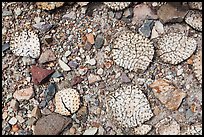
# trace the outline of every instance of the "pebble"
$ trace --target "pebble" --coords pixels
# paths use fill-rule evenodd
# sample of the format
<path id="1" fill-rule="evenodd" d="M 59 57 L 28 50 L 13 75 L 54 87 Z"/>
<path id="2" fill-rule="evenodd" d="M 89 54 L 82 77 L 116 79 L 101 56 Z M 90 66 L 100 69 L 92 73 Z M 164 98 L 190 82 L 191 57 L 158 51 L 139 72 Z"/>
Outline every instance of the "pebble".
<path id="1" fill-rule="evenodd" d="M 23 56 L 25 57 L 22 57 L 22 61 L 24 66 L 29 65 L 31 65 L 31 58 L 27 57 Z"/>
<path id="2" fill-rule="evenodd" d="M 61 133 L 64 129 L 65 128 L 70 124 L 71 124 L 72 120 L 70 117 L 65 117 L 59 114 L 52 113 L 52 114 L 45 116 L 41 117 L 36 123 L 36 126 L 34 128 L 34 135 L 57 135 Z"/>
<path id="3" fill-rule="evenodd" d="M 109 18 L 114 18 L 114 12 L 113 11 L 109 11 L 108 14 Z"/>
<path id="4" fill-rule="evenodd" d="M 9 10 L 2 9 L 2 16 L 4 17 L 5 16 L 9 16 L 13 15 L 12 11 L 7 11 Z"/>
<path id="5" fill-rule="evenodd" d="M 53 27 L 53 25 L 45 22 L 40 22 L 35 24 L 34 23 L 33 27 L 41 31 L 45 32 L 49 30 Z"/>
<path id="6" fill-rule="evenodd" d="M 98 128 L 96 127 L 91 127 L 91 128 L 84 130 L 86 131 L 82 134 L 85 135 L 95 135 L 98 130 Z"/>
<path id="7" fill-rule="evenodd" d="M 89 84 L 94 84 L 92 83 L 98 82 L 102 79 L 101 78 L 99 75 L 91 74 L 88 76 L 88 80 Z"/>
<path id="8" fill-rule="evenodd" d="M 104 37 L 101 35 L 97 35 L 96 39 L 95 40 L 95 44 L 94 45 L 96 49 L 98 49 L 102 48 L 102 47 L 104 43 Z"/>
<path id="9" fill-rule="evenodd" d="M 103 73 L 103 69 L 101 68 L 100 67 L 97 71 L 97 72 L 98 75 L 102 75 Z"/>
<path id="10" fill-rule="evenodd" d="M 32 111 L 31 114 L 31 116 L 36 118 L 39 119 L 42 115 L 40 110 L 38 106 L 35 106 Z"/>
<path id="11" fill-rule="evenodd" d="M 65 57 L 69 57 L 71 55 L 71 51 L 67 50 L 64 54 Z"/>
<path id="12" fill-rule="evenodd" d="M 88 69 L 86 66 L 80 66 L 78 71 L 80 75 L 85 75 L 87 73 Z"/>
<path id="13" fill-rule="evenodd" d="M 84 79 L 79 76 L 75 76 L 71 81 L 71 85 L 74 86 L 82 82 L 83 80 Z"/>
<path id="14" fill-rule="evenodd" d="M 22 11 L 20 8 L 18 8 L 14 10 L 15 15 L 17 16 L 21 15 Z"/>
<path id="15" fill-rule="evenodd" d="M 2 45 L 2 52 L 3 52 L 10 48 L 10 45 L 7 43 L 6 43 Z"/>
<path id="16" fill-rule="evenodd" d="M 13 132 L 17 132 L 19 129 L 19 127 L 16 123 L 14 126 L 13 124 L 11 131 Z"/>
<path id="17" fill-rule="evenodd" d="M 62 19 L 66 19 L 75 20 L 76 18 L 76 13 L 73 11 L 71 11 L 71 12 L 62 16 Z"/>
<path id="18" fill-rule="evenodd" d="M 54 96 L 56 92 L 56 85 L 53 83 L 52 83 L 48 86 L 47 91 L 46 89 L 44 93 L 46 101 L 48 102 L 53 99 Z"/>
<path id="19" fill-rule="evenodd" d="M 73 69 L 75 69 L 80 65 L 75 61 L 69 61 L 68 65 Z"/>
<path id="20" fill-rule="evenodd" d="M 125 9 L 125 10 L 123 14 L 126 18 L 130 18 L 133 17 L 133 8 L 129 8 Z"/>
<path id="21" fill-rule="evenodd" d="M 14 111 L 17 111 L 19 108 L 19 103 L 16 99 L 12 99 L 10 103 L 10 107 L 13 108 Z"/>
<path id="22" fill-rule="evenodd" d="M 70 134 L 73 135 L 76 133 L 76 128 L 75 127 L 71 127 L 69 130 Z"/>
<path id="23" fill-rule="evenodd" d="M 123 12 L 121 11 L 117 11 L 115 14 L 115 18 L 119 20 L 123 17 L 122 16 Z"/>
<path id="24" fill-rule="evenodd" d="M 92 66 L 96 64 L 96 60 L 94 58 L 90 59 L 88 58 L 86 62 L 84 63 L 87 64 L 93 65 Z"/>
<path id="25" fill-rule="evenodd" d="M 81 9 L 81 13 L 84 14 L 86 13 L 87 9 L 86 5 L 85 7 L 84 5 Z"/>
<path id="26" fill-rule="evenodd" d="M 92 33 L 88 33 L 87 35 L 86 33 L 87 40 L 89 43 L 93 45 L 95 43 L 94 39 L 94 35 Z"/>
<path id="27" fill-rule="evenodd" d="M 34 20 L 36 24 L 39 23 L 40 23 L 41 19 L 42 18 L 38 16 L 34 18 Z"/>
<path id="28" fill-rule="evenodd" d="M 179 76 L 183 73 L 183 69 L 181 68 L 177 70 L 177 76 Z"/>
<path id="29" fill-rule="evenodd" d="M 9 124 L 14 125 L 18 122 L 17 121 L 16 117 L 12 117 L 8 122 Z"/>
<path id="30" fill-rule="evenodd" d="M 121 76 L 121 79 L 122 83 L 130 83 L 131 81 L 127 75 L 125 75 L 127 74 L 123 72 Z"/>
<path id="31" fill-rule="evenodd" d="M 88 42 L 87 41 L 84 48 L 88 51 L 90 51 L 93 46 L 93 45 Z"/>
<path id="32" fill-rule="evenodd" d="M 14 92 L 13 97 L 17 99 L 18 101 L 25 100 L 29 100 L 33 95 L 34 93 L 32 85 L 31 87 L 25 89 L 17 90 Z"/>
<path id="33" fill-rule="evenodd" d="M 144 24 L 138 29 L 139 33 L 143 35 L 148 38 L 151 36 L 151 33 L 153 26 L 154 23 L 153 20 L 145 20 Z"/>
<path id="34" fill-rule="evenodd" d="M 64 56 L 63 55 L 62 60 L 64 63 L 68 63 L 68 59 Z"/>
<path id="35" fill-rule="evenodd" d="M 55 73 L 53 73 L 51 77 L 54 78 L 64 77 L 63 76 L 63 74 L 58 71 L 55 71 Z"/>
<path id="36" fill-rule="evenodd" d="M 30 126 L 34 125 L 35 121 L 36 123 L 36 118 L 35 117 L 32 117 L 28 118 L 28 120 L 26 122 L 27 125 Z"/>
<path id="37" fill-rule="evenodd" d="M 71 68 L 64 62 L 60 59 L 57 61 L 59 62 L 59 66 L 65 71 L 71 71 Z"/>
<path id="38" fill-rule="evenodd" d="M 47 50 L 41 54 L 39 60 L 38 58 L 38 62 L 42 64 L 43 63 L 44 63 L 56 60 L 56 58 L 53 52 L 51 51 L 53 50 Z"/>

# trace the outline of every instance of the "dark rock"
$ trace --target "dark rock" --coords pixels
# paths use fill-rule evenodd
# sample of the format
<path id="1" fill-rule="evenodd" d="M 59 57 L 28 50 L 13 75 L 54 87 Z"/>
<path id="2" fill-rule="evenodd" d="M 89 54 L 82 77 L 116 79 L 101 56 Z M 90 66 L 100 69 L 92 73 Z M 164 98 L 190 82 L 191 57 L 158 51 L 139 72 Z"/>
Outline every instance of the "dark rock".
<path id="1" fill-rule="evenodd" d="M 99 49 L 103 46 L 104 42 L 104 39 L 102 35 L 97 35 L 94 46 L 98 49 Z"/>
<path id="2" fill-rule="evenodd" d="M 3 52 L 10 48 L 10 45 L 7 43 L 6 43 L 2 45 L 2 52 Z"/>
<path id="3" fill-rule="evenodd" d="M 44 91 L 46 101 L 49 102 L 54 96 L 56 92 L 56 85 L 53 83 L 51 83 L 48 87 L 46 91 L 45 89 L 45 93 Z"/>
<path id="4" fill-rule="evenodd" d="M 125 10 L 123 14 L 126 18 L 130 18 L 133 17 L 133 8 L 129 8 L 125 9 Z"/>
<path id="5" fill-rule="evenodd" d="M 38 23 L 33 25 L 33 27 L 41 31 L 44 31 L 45 32 L 49 30 L 53 27 L 53 25 L 45 22 L 40 22 Z"/>
<path id="6" fill-rule="evenodd" d="M 117 11 L 115 14 L 115 18 L 119 20 L 122 18 L 123 11 Z"/>
<path id="7" fill-rule="evenodd" d="M 42 64 L 43 63 L 44 63 L 56 60 L 56 58 L 53 52 L 51 51 L 53 50 L 45 50 L 47 51 L 43 52 L 38 60 L 38 62 Z"/>
<path id="8" fill-rule="evenodd" d="M 36 126 L 34 128 L 34 135 L 59 135 L 64 129 L 65 128 L 72 122 L 72 119 L 69 117 L 65 117 L 59 114 L 52 113 L 52 114 L 45 116 L 41 117 L 36 123 Z"/>
<path id="9" fill-rule="evenodd" d="M 67 64 L 73 69 L 75 69 L 80 65 L 75 61 L 71 61 Z"/>
<path id="10" fill-rule="evenodd" d="M 47 103 L 44 99 L 43 101 L 40 102 L 39 107 L 41 109 L 46 107 Z"/>
<path id="11" fill-rule="evenodd" d="M 34 83 L 35 84 L 41 84 L 45 82 L 46 82 L 46 81 L 50 76 L 53 72 L 54 74 L 54 70 L 49 70 L 45 69 L 32 65 L 31 71 L 32 75 L 32 80 Z"/>
<path id="12" fill-rule="evenodd" d="M 48 45 L 52 43 L 53 40 L 51 36 L 47 35 L 44 37 L 44 41 L 47 43 L 45 44 L 49 44 Z"/>
<path id="13" fill-rule="evenodd" d="M 138 29 L 139 33 L 140 33 L 146 37 L 149 38 L 151 35 L 151 31 L 153 27 L 154 23 L 153 20 L 145 20 L 144 24 Z"/>
<path id="14" fill-rule="evenodd" d="M 51 77 L 54 78 L 64 77 L 63 76 L 63 74 L 58 71 L 55 71 L 55 73 L 53 73 Z"/>
<path id="15" fill-rule="evenodd" d="M 157 12 L 157 14 L 162 23 L 173 22 L 173 23 L 178 22 L 182 22 L 184 18 L 187 13 L 187 10 L 186 9 L 182 9 L 181 7 L 174 6 L 170 4 L 164 4 L 166 5 L 162 5 Z"/>
<path id="16" fill-rule="evenodd" d="M 75 76 L 71 81 L 71 85 L 74 86 L 82 82 L 83 80 L 84 79 L 79 76 Z"/>

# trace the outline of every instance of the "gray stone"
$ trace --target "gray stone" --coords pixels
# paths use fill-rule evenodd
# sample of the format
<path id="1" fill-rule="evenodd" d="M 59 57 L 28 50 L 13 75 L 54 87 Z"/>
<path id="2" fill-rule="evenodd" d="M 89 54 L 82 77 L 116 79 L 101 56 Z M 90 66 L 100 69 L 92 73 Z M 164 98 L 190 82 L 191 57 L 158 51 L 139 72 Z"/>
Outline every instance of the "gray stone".
<path id="1" fill-rule="evenodd" d="M 12 99 L 10 103 L 10 107 L 13 108 L 14 111 L 17 111 L 19 108 L 19 103 L 16 99 Z"/>
<path id="2" fill-rule="evenodd" d="M 90 51 L 93 46 L 93 45 L 88 42 L 87 41 L 84 48 L 88 51 Z"/>
<path id="3" fill-rule="evenodd" d="M 54 78 L 64 77 L 63 76 L 63 74 L 58 71 L 55 71 L 55 73 L 53 73 L 51 77 Z"/>
<path id="4" fill-rule="evenodd" d="M 130 78 L 126 75 L 127 74 L 123 72 L 121 76 L 121 81 L 124 83 L 130 83 L 131 82 Z"/>
<path id="5" fill-rule="evenodd" d="M 69 61 L 68 65 L 73 69 L 75 69 L 80 65 L 75 61 Z"/>
<path id="6" fill-rule="evenodd" d="M 52 83 L 48 86 L 47 91 L 46 89 L 44 95 L 45 93 L 45 98 L 48 103 L 54 96 L 56 92 L 56 85 Z"/>
<path id="7" fill-rule="evenodd" d="M 76 18 L 76 13 L 73 11 L 70 12 L 70 13 L 63 15 L 62 19 L 66 19 L 75 20 Z"/>
<path id="8" fill-rule="evenodd" d="M 138 29 L 139 33 L 143 35 L 148 38 L 151 36 L 151 31 L 153 27 L 154 23 L 153 20 L 145 20 L 144 24 Z"/>
<path id="9" fill-rule="evenodd" d="M 40 22 L 38 23 L 33 25 L 33 27 L 41 31 L 44 31 L 45 32 L 49 30 L 53 27 L 53 25 L 45 22 Z"/>
<path id="10" fill-rule="evenodd" d="M 133 8 L 129 8 L 125 9 L 125 10 L 123 14 L 126 18 L 130 18 L 133 17 Z"/>
<path id="11" fill-rule="evenodd" d="M 16 16 L 17 16 L 21 15 L 22 11 L 20 8 L 18 8 L 14 10 Z"/>
<path id="12" fill-rule="evenodd" d="M 45 51 L 41 54 L 39 59 L 38 62 L 42 64 L 43 63 L 44 63 L 56 60 L 56 58 L 53 52 L 51 51 L 53 50 L 47 50 Z"/>
<path id="13" fill-rule="evenodd" d="M 104 42 L 104 39 L 102 35 L 97 35 L 94 46 L 98 49 L 99 49 L 103 46 Z"/>
<path id="14" fill-rule="evenodd" d="M 115 18 L 119 20 L 122 18 L 123 11 L 117 11 L 115 14 Z"/>
<path id="15" fill-rule="evenodd" d="M 2 16 L 4 17 L 5 16 L 9 16 L 13 15 L 12 11 L 7 11 L 9 10 L 2 9 Z"/>
<path id="16" fill-rule="evenodd" d="M 72 119 L 69 117 L 65 117 L 59 114 L 52 113 L 52 114 L 45 116 L 42 117 L 36 122 L 36 126 L 34 128 L 34 135 L 57 135 L 61 133 L 64 129 L 65 128 L 72 122 Z"/>
<path id="17" fill-rule="evenodd" d="M 108 12 L 109 18 L 114 18 L 114 12 L 113 11 L 110 11 Z"/>
<path id="18" fill-rule="evenodd" d="M 2 52 L 3 52 L 10 48 L 10 45 L 7 43 L 6 43 L 2 45 Z"/>
<path id="19" fill-rule="evenodd" d="M 9 124 L 14 125 L 17 123 L 17 119 L 14 117 L 12 117 L 8 122 Z"/>

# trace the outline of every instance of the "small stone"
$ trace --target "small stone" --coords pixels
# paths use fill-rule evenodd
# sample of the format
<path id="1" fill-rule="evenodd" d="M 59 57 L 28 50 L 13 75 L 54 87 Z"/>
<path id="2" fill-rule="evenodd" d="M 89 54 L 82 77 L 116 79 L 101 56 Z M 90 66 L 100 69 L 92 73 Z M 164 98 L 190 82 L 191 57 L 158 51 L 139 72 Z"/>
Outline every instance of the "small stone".
<path id="1" fill-rule="evenodd" d="M 83 6 L 81 9 L 81 13 L 84 14 L 86 13 L 87 9 L 87 7 Z"/>
<path id="2" fill-rule="evenodd" d="M 95 135 L 98 130 L 98 128 L 97 127 L 94 127 L 90 128 L 86 130 L 85 131 L 83 134 L 84 135 Z"/>
<path id="3" fill-rule="evenodd" d="M 53 52 L 51 51 L 53 50 L 45 50 L 47 51 L 43 52 L 38 60 L 38 62 L 42 64 L 43 63 L 44 63 L 56 60 L 56 58 Z"/>
<path id="4" fill-rule="evenodd" d="M 3 118 L 4 120 L 8 117 L 8 113 L 7 112 L 3 112 L 2 116 L 2 120 Z"/>
<path id="5" fill-rule="evenodd" d="M 41 113 L 40 108 L 39 110 L 38 106 L 35 106 L 32 111 L 31 113 L 31 117 L 32 116 L 38 119 L 42 116 Z"/>
<path id="6" fill-rule="evenodd" d="M 91 59 L 89 59 L 84 63 L 88 64 L 92 65 L 92 66 L 96 64 L 96 60 L 93 58 Z"/>
<path id="7" fill-rule="evenodd" d="M 121 76 L 121 79 L 122 83 L 130 83 L 131 82 L 130 78 L 126 75 L 127 74 L 123 72 Z"/>
<path id="8" fill-rule="evenodd" d="M 148 38 L 151 36 L 151 31 L 154 23 L 153 20 L 145 20 L 144 24 L 138 29 L 139 33 L 143 35 Z"/>
<path id="9" fill-rule="evenodd" d="M 49 102 L 51 99 L 52 101 L 52 99 L 54 96 L 56 92 L 56 85 L 53 83 L 51 83 L 48 87 L 46 91 L 45 89 L 45 93 L 44 93 L 46 101 Z"/>
<path id="10" fill-rule="evenodd" d="M 75 20 L 76 19 L 76 15 L 75 11 L 71 11 L 71 12 L 62 16 L 62 19 L 66 19 Z"/>
<path id="11" fill-rule="evenodd" d="M 19 127 L 16 123 L 14 126 L 13 124 L 11 131 L 13 132 L 17 132 L 19 129 Z"/>
<path id="12" fill-rule="evenodd" d="M 14 12 L 16 16 L 17 16 L 21 15 L 22 11 L 19 7 L 15 9 Z"/>
<path id="13" fill-rule="evenodd" d="M 49 30 L 53 27 L 53 25 L 45 22 L 40 22 L 38 23 L 33 25 L 33 27 L 41 31 L 45 32 Z"/>
<path id="14" fill-rule="evenodd" d="M 45 69 L 32 65 L 31 71 L 32 75 L 32 82 L 33 80 L 34 84 L 38 84 L 36 85 L 41 84 L 45 82 L 47 82 L 45 81 L 49 78 L 52 73 L 54 73 L 54 70 L 51 70 Z"/>
<path id="15" fill-rule="evenodd" d="M 88 33 L 87 35 L 86 33 L 87 40 L 89 43 L 93 45 L 95 43 L 94 39 L 94 35 L 92 33 Z"/>
<path id="16" fill-rule="evenodd" d="M 35 121 L 36 123 L 36 118 L 35 117 L 32 117 L 28 118 L 28 120 L 26 122 L 27 125 L 30 126 L 34 125 Z"/>
<path id="17" fill-rule="evenodd" d="M 82 82 L 83 80 L 84 79 L 79 76 L 75 76 L 71 81 L 71 86 L 74 86 Z"/>
<path id="18" fill-rule="evenodd" d="M 18 101 L 25 100 L 29 100 L 33 95 L 34 93 L 32 85 L 31 87 L 24 89 L 18 90 L 14 92 L 13 97 L 17 99 Z"/>
<path id="19" fill-rule="evenodd" d="M 110 18 L 114 18 L 114 12 L 113 11 L 110 11 L 109 10 L 108 15 Z"/>
<path id="20" fill-rule="evenodd" d="M 10 107 L 13 108 L 14 111 L 17 111 L 19 107 L 19 103 L 16 99 L 12 99 L 10 103 Z"/>
<path id="21" fill-rule="evenodd" d="M 89 2 L 77 2 L 77 5 L 78 3 L 81 7 L 84 6 L 88 5 Z"/>
<path id="22" fill-rule="evenodd" d="M 14 125 L 17 123 L 17 119 L 14 117 L 12 117 L 8 122 L 9 124 Z"/>
<path id="23" fill-rule="evenodd" d="M 177 72 L 177 76 L 179 76 L 183 73 L 183 69 L 181 68 L 182 69 L 178 69 Z"/>
<path id="24" fill-rule="evenodd" d="M 53 73 L 51 77 L 54 78 L 64 77 L 63 76 L 63 74 L 58 71 L 55 71 L 55 73 Z"/>
<path id="25" fill-rule="evenodd" d="M 86 66 L 80 66 L 78 71 L 80 75 L 85 75 L 87 73 L 88 69 Z"/>
<path id="26" fill-rule="evenodd" d="M 93 46 L 93 45 L 88 42 L 87 41 L 84 48 L 88 51 L 90 51 Z"/>
<path id="27" fill-rule="evenodd" d="M 103 73 L 103 69 L 101 68 L 100 67 L 97 71 L 97 72 L 98 75 L 102 75 Z"/>
<path id="28" fill-rule="evenodd" d="M 80 65 L 75 61 L 71 61 L 67 64 L 73 69 L 75 69 Z"/>
<path id="29" fill-rule="evenodd" d="M 12 11 L 7 11 L 9 10 L 2 9 L 2 16 L 4 17 L 5 16 L 9 16 L 13 15 Z"/>
<path id="30" fill-rule="evenodd" d="M 67 64 L 68 63 L 68 59 L 64 56 L 61 58 L 63 62 Z"/>
<path id="31" fill-rule="evenodd" d="M 115 14 L 115 18 L 119 20 L 123 17 L 122 16 L 123 12 L 121 11 L 117 11 Z"/>
<path id="32" fill-rule="evenodd" d="M 103 46 L 104 42 L 104 39 L 102 35 L 97 35 L 94 46 L 98 49 L 99 49 Z"/>
<path id="33" fill-rule="evenodd" d="M 98 75 L 91 74 L 88 76 L 88 80 L 89 84 L 93 84 L 93 83 L 101 81 L 101 77 Z"/>
<path id="34" fill-rule="evenodd" d="M 72 122 L 72 119 L 68 117 L 64 117 L 58 114 L 53 114 L 55 113 L 45 116 L 41 117 L 36 123 L 36 126 L 34 128 L 34 135 L 57 135 L 62 131 L 63 131 L 64 128 Z"/>
<path id="35" fill-rule="evenodd" d="M 16 117 L 19 123 L 21 123 L 25 122 L 25 119 L 22 117 L 18 115 Z"/>
<path id="36" fill-rule="evenodd" d="M 47 104 L 47 101 L 44 100 L 40 102 L 39 107 L 40 109 L 44 108 Z"/>
<path id="37" fill-rule="evenodd" d="M 76 128 L 75 127 L 71 127 L 69 130 L 70 134 L 73 135 L 76 133 Z"/>
<path id="38" fill-rule="evenodd" d="M 59 66 L 65 71 L 71 71 L 71 68 L 65 63 L 60 59 L 57 61 L 59 62 Z"/>
<path id="39" fill-rule="evenodd" d="M 129 8 L 125 9 L 125 10 L 123 14 L 126 18 L 130 18 L 133 17 L 133 8 Z"/>
<path id="40" fill-rule="evenodd" d="M 10 45 L 7 43 L 6 43 L 2 45 L 2 52 L 3 52 L 10 48 Z"/>
<path id="41" fill-rule="evenodd" d="M 157 14 L 160 19 L 163 23 L 172 22 L 182 22 L 184 18 L 187 13 L 187 10 L 185 10 L 179 7 L 173 6 L 170 4 L 164 4 L 166 5 L 162 5 L 157 12 Z"/>
<path id="42" fill-rule="evenodd" d="M 65 57 L 69 57 L 71 55 L 71 51 L 67 50 L 64 55 Z"/>

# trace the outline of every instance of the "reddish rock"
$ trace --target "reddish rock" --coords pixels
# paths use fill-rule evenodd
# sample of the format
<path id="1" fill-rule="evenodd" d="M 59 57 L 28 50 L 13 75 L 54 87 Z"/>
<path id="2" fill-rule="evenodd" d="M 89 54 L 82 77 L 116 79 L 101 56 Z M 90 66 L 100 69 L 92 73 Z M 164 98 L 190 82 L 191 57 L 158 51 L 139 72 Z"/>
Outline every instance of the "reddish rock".
<path id="1" fill-rule="evenodd" d="M 33 95 L 34 93 L 32 85 L 31 87 L 24 89 L 18 90 L 14 92 L 13 97 L 17 99 L 18 101 L 23 100 L 29 100 Z"/>
<path id="2" fill-rule="evenodd" d="M 83 80 L 84 79 L 79 76 L 75 76 L 71 81 L 71 85 L 74 86 L 82 82 Z"/>
<path id="3" fill-rule="evenodd" d="M 31 69 L 32 76 L 32 80 L 34 83 L 35 84 L 40 84 L 44 82 L 45 82 L 46 79 L 53 73 L 54 73 L 54 70 L 49 70 L 38 67 L 33 65 Z"/>

